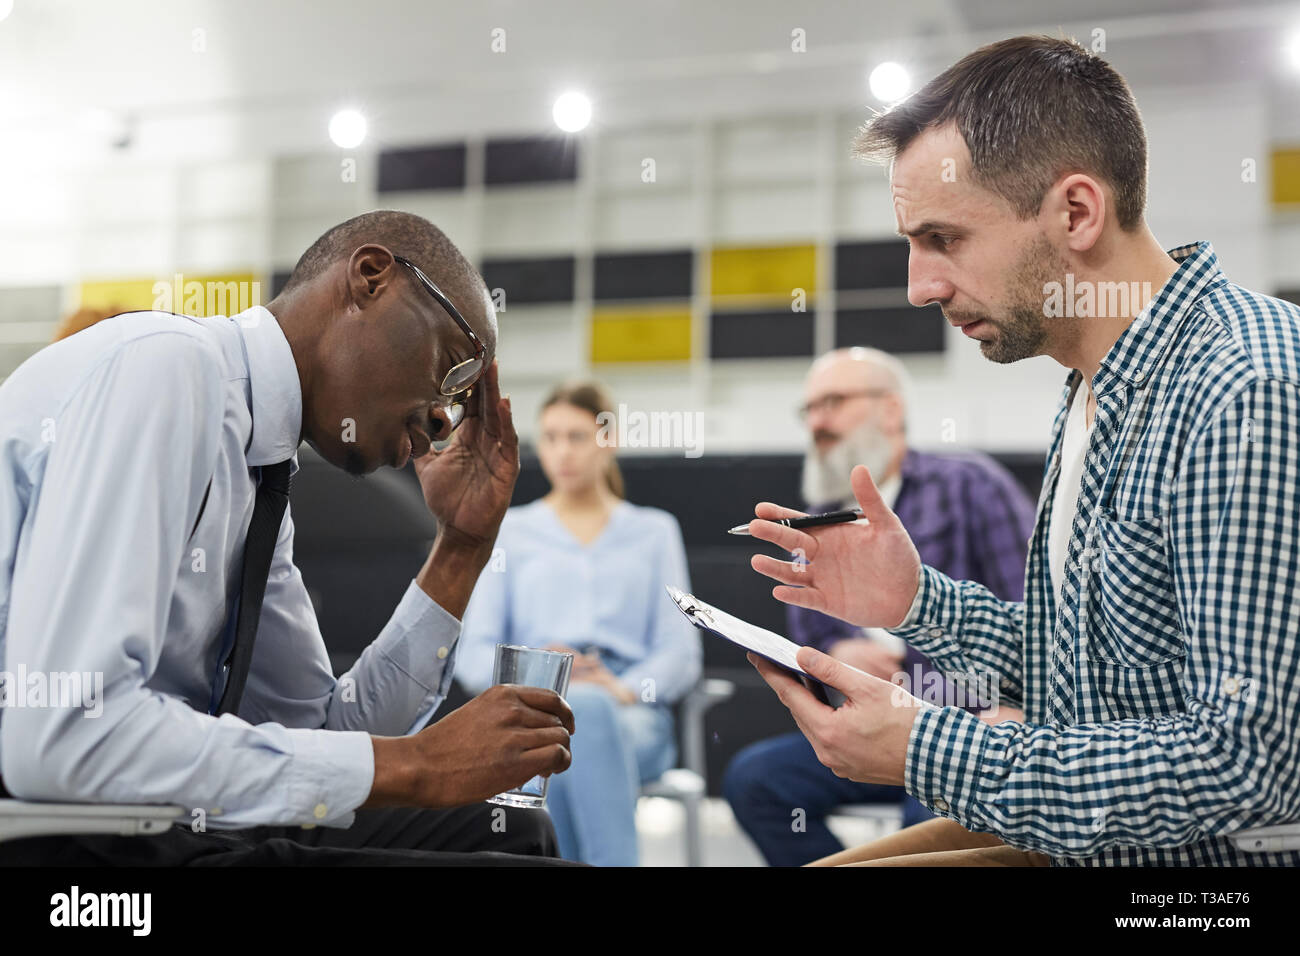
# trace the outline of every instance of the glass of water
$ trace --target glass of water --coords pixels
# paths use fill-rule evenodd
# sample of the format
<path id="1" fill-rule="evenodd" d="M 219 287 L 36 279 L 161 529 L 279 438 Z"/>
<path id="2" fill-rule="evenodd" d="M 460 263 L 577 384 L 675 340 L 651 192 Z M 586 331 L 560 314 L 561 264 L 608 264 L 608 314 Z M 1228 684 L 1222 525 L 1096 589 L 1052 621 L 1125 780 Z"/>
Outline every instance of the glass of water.
<path id="1" fill-rule="evenodd" d="M 574 654 L 499 643 L 496 647 L 493 677 L 494 684 L 511 684 L 545 688 L 552 690 L 562 697 L 567 693 Z M 486 802 L 506 806 L 532 808 L 544 808 L 549 777 L 538 775 L 519 787 L 491 798 Z"/>

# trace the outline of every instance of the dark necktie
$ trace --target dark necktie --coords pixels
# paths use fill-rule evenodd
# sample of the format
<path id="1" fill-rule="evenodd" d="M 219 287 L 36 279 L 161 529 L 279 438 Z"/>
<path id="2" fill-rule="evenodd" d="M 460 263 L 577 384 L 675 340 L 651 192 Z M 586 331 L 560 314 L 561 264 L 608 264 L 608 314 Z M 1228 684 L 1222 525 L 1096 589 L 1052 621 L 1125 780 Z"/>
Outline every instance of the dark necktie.
<path id="1" fill-rule="evenodd" d="M 227 682 L 216 713 L 237 713 L 250 667 L 258 624 L 274 550 L 288 500 L 290 481 L 290 460 L 261 467 L 259 483 L 252 517 L 246 537 L 235 638 L 224 665 L 228 670 Z"/>

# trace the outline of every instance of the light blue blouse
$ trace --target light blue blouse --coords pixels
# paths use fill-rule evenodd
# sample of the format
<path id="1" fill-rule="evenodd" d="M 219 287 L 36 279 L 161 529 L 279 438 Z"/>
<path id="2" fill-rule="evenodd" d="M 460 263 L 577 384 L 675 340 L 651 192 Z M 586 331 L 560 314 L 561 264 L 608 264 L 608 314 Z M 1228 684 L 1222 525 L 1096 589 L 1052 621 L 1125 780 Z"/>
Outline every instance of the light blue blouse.
<path id="1" fill-rule="evenodd" d="M 665 590 L 665 584 L 690 589 L 682 535 L 676 519 L 664 510 L 618 502 L 601 534 L 588 545 L 581 544 L 541 499 L 509 509 L 503 520 L 491 561 L 481 574 L 464 616 L 455 677 L 475 694 L 490 685 L 497 643 L 542 647 L 554 643 L 581 649 L 598 648 L 610 669 L 641 698 L 671 704 L 685 695 L 700 677 L 702 654 L 698 633 L 677 610 Z"/>

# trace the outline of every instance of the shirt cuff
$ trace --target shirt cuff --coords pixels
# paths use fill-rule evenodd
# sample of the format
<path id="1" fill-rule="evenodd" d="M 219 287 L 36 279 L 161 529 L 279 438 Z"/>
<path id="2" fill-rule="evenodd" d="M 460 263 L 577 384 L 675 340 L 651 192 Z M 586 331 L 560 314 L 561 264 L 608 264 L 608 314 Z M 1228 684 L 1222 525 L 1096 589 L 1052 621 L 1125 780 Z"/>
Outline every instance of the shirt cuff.
<path id="1" fill-rule="evenodd" d="M 927 566 L 922 564 L 918 572 L 918 589 L 904 619 L 897 627 L 889 629 L 890 633 L 908 628 L 915 627 L 924 619 L 922 615 L 926 597 L 928 575 L 926 574 Z"/>
<path id="2" fill-rule="evenodd" d="M 407 629 L 413 629 L 432 626 L 458 633 L 462 623 L 432 598 L 412 579 L 394 611 L 390 620 Z"/>
<path id="3" fill-rule="evenodd" d="M 446 696 L 450 688 L 454 666 L 455 652 L 461 629 L 461 621 L 436 602 L 412 579 L 376 645 L 385 658 L 423 688 L 441 698 Z"/>
<path id="4" fill-rule="evenodd" d="M 963 709 L 953 706 L 938 707 L 924 704 L 911 728 L 905 760 L 905 789 L 937 814 L 954 820 L 972 832 L 989 832 L 989 822 L 981 811 L 980 770 L 990 733 L 988 725 Z"/>
<path id="5" fill-rule="evenodd" d="M 352 731 L 329 731 L 290 727 L 287 731 L 293 743 L 293 758 L 289 765 L 286 784 L 287 798 L 295 818 L 285 822 L 289 825 L 320 826 L 347 828 L 354 822 L 355 811 L 370 797 L 375 775 L 373 743 L 368 733 Z"/>

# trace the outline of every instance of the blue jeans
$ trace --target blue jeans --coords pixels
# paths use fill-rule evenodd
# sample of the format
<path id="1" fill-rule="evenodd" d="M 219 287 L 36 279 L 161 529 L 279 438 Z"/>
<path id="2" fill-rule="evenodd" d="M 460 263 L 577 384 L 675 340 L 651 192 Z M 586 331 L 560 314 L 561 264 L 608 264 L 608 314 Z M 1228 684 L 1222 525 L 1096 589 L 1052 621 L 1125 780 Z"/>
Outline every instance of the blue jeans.
<path id="1" fill-rule="evenodd" d="M 792 733 L 753 744 L 740 751 L 729 764 L 724 779 L 724 793 L 739 823 L 757 846 L 770 866 L 799 866 L 845 849 L 826 825 L 825 818 L 831 809 L 849 803 L 902 803 L 904 827 L 934 817 L 933 812 L 899 786 L 862 783 L 840 778 L 818 760 L 814 750 L 802 733 Z"/>
<path id="2" fill-rule="evenodd" d="M 638 850 L 635 822 L 636 801 L 642 784 L 661 776 L 677 759 L 672 711 L 661 705 L 644 703 L 620 704 L 610 693 L 594 683 L 571 683 L 566 699 L 574 714 L 576 731 L 571 740 L 572 763 L 568 770 L 550 777 L 547 802 L 562 857 L 595 865 L 637 866 Z"/>

